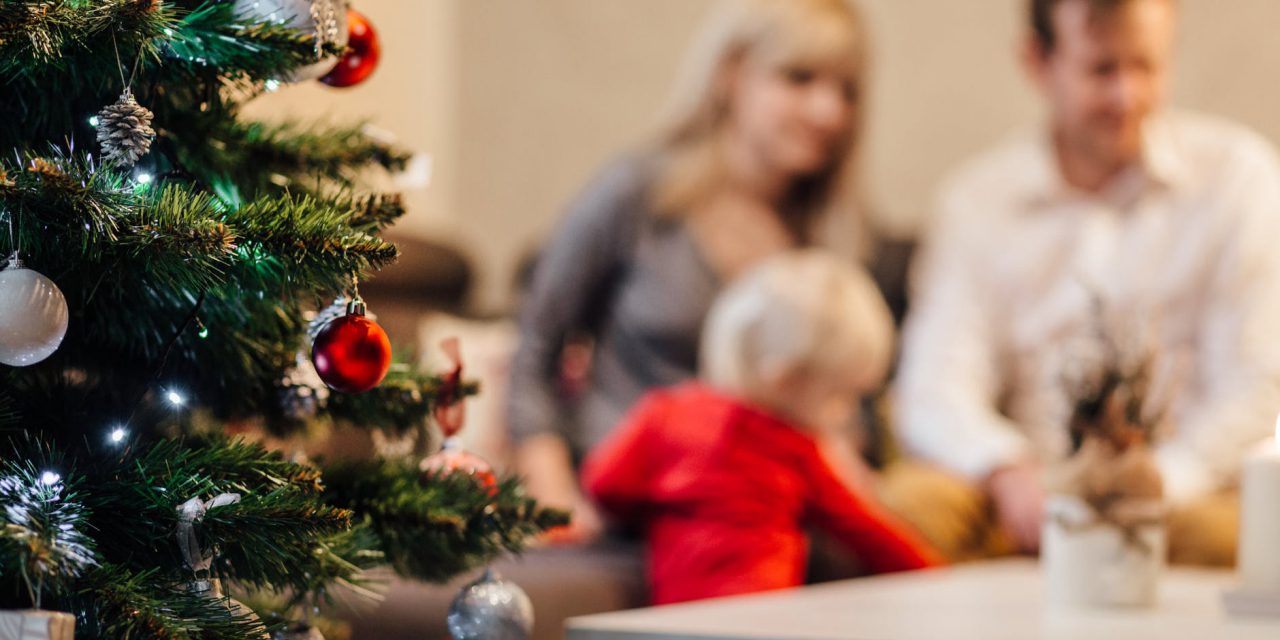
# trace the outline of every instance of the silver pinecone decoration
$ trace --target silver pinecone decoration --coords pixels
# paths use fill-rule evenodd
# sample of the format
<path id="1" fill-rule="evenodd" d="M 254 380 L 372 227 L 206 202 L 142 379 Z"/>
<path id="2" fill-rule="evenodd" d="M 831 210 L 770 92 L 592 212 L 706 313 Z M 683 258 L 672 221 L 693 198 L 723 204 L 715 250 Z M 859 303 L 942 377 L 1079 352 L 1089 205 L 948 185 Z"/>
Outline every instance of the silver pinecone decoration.
<path id="1" fill-rule="evenodd" d="M 151 111 L 137 103 L 130 90 L 126 88 L 117 102 L 106 107 L 99 112 L 98 119 L 97 137 L 103 153 L 107 161 L 127 166 L 131 166 L 148 151 L 155 134 L 151 126 L 153 115 Z"/>

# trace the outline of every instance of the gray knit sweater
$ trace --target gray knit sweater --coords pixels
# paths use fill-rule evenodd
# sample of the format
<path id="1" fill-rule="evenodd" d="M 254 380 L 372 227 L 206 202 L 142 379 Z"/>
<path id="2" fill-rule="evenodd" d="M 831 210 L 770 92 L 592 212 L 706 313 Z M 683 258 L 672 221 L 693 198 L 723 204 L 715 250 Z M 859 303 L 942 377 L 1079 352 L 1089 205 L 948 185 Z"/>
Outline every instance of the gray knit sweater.
<path id="1" fill-rule="evenodd" d="M 648 198 L 654 175 L 653 160 L 640 155 L 616 161 L 595 178 L 575 201 L 540 256 L 523 303 L 520 324 L 520 343 L 513 364 L 507 420 L 514 441 L 547 432 L 560 434 L 577 454 L 584 452 L 604 438 L 645 391 L 695 377 L 700 329 L 721 282 L 704 260 L 686 226 L 679 219 L 654 215 Z M 569 336 L 591 335 L 595 345 L 589 387 L 576 410 L 565 407 L 556 384 L 562 347 Z"/>

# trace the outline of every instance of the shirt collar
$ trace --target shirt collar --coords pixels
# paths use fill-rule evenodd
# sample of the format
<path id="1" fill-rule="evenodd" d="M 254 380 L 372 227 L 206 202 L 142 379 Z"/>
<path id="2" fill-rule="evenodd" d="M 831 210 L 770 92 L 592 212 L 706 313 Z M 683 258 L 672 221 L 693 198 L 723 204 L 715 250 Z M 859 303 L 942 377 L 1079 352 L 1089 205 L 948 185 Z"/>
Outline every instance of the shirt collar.
<path id="1" fill-rule="evenodd" d="M 1178 190 L 1187 184 L 1190 176 L 1187 168 L 1185 155 L 1178 141 L 1169 118 L 1162 116 L 1153 116 L 1144 124 L 1142 165 L 1148 177 L 1156 183 L 1170 190 Z"/>
<path id="2" fill-rule="evenodd" d="M 1153 114 L 1143 125 L 1142 154 L 1137 168 L 1146 184 L 1151 188 L 1177 191 L 1187 183 L 1188 175 L 1184 157 L 1167 117 Z M 1033 134 L 1026 163 L 1025 195 L 1029 204 L 1036 205 L 1056 203 L 1064 200 L 1090 197 L 1067 183 L 1061 175 L 1051 133 L 1048 127 L 1040 127 L 1039 131 Z M 1120 180 L 1133 178 L 1121 176 Z"/>

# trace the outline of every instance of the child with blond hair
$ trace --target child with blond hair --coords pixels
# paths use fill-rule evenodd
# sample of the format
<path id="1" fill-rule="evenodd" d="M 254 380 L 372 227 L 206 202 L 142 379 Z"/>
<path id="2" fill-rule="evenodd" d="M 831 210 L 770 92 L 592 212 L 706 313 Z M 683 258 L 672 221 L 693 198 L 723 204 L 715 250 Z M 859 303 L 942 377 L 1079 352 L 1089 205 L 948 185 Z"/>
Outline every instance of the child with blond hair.
<path id="1" fill-rule="evenodd" d="M 892 324 L 887 309 L 869 277 L 846 263 L 818 250 L 792 252 L 770 259 L 727 287 L 714 303 L 704 326 L 700 357 L 700 381 L 649 393 L 628 416 L 621 427 L 588 457 L 583 470 L 584 488 L 606 512 L 623 522 L 641 526 L 646 539 L 652 600 L 661 604 L 802 585 L 807 551 L 805 525 L 816 525 L 850 548 L 871 571 L 884 572 L 923 568 L 942 564 L 941 556 L 878 505 L 841 482 L 820 454 L 814 438 L 854 419 L 859 396 L 881 383 L 891 358 Z"/>

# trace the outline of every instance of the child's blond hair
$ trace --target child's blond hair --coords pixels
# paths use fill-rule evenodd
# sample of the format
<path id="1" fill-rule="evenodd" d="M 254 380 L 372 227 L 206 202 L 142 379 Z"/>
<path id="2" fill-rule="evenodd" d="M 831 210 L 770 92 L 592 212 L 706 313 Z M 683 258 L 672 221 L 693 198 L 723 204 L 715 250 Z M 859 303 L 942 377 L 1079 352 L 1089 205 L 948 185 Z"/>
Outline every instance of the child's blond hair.
<path id="1" fill-rule="evenodd" d="M 859 390 L 871 390 L 884 379 L 892 356 L 894 333 L 890 312 L 874 283 L 862 269 L 825 251 L 815 249 L 791 252 L 769 259 L 729 285 L 717 298 L 704 325 L 700 349 L 701 375 L 710 385 L 749 399 L 769 397 L 774 391 L 768 388 L 782 372 L 795 372 L 837 379 Z"/>

